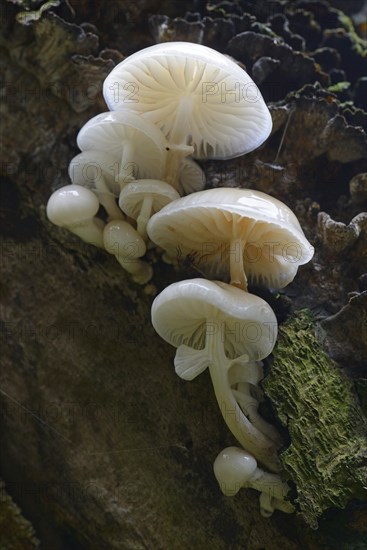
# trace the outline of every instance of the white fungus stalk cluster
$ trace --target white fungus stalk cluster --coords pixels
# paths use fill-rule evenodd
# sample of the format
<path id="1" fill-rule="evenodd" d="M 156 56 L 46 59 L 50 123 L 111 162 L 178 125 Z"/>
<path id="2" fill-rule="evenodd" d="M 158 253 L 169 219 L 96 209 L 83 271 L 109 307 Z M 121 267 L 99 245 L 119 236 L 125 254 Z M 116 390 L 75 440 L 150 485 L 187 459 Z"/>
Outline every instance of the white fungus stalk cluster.
<path id="1" fill-rule="evenodd" d="M 110 111 L 97 115 L 85 124 L 78 134 L 77 143 L 82 152 L 70 162 L 69 173 L 72 183 L 56 191 L 49 199 L 46 211 L 51 222 L 68 229 L 84 240 L 113 254 L 135 282 L 145 284 L 153 275 L 152 267 L 144 258 L 147 247 L 157 245 L 165 251 L 165 258 L 174 263 L 180 258 L 194 258 L 196 266 L 205 277 L 177 282 L 164 289 L 152 303 L 152 323 L 158 335 L 177 348 L 174 364 L 176 372 L 183 380 L 191 380 L 208 368 L 222 417 L 241 447 L 228 447 L 219 454 L 214 463 L 214 472 L 223 494 L 234 496 L 242 486 L 260 491 L 260 511 L 266 517 L 276 509 L 289 513 L 294 509 L 286 499 L 290 487 L 280 479 L 277 452 L 282 444 L 277 430 L 262 418 L 258 410 L 261 391 L 258 385 L 263 377 L 263 361 L 272 351 L 277 337 L 277 322 L 274 312 L 264 300 L 248 292 L 249 282 L 273 289 L 282 288 L 292 281 L 299 266 L 312 259 L 313 249 L 305 237 L 296 217 L 285 204 L 261 192 L 245 189 L 223 188 L 204 190 L 205 176 L 194 159 L 227 159 L 242 155 L 259 147 L 270 134 L 272 125 L 270 113 L 258 89 L 246 72 L 231 59 L 205 46 L 183 42 L 172 42 L 152 46 L 132 55 L 116 66 L 104 82 L 103 93 Z"/>

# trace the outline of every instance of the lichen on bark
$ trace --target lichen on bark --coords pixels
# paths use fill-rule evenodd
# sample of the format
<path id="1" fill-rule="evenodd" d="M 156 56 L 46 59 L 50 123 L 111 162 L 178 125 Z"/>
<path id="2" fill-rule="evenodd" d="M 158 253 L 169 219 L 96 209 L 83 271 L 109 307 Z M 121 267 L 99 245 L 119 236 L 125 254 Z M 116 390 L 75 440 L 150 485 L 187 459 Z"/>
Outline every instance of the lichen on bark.
<path id="1" fill-rule="evenodd" d="M 367 479 L 367 469 L 365 465 L 367 454 L 367 423 L 360 406 L 351 381 L 344 375 L 339 365 L 332 361 L 323 350 L 315 334 L 315 321 L 309 311 L 302 309 L 280 328 L 279 336 L 274 352 L 274 360 L 264 384 L 267 394 L 275 406 L 280 423 L 287 428 L 290 436 L 291 444 L 282 453 L 280 458 L 286 473 L 296 486 L 297 492 L 296 502 L 306 521 L 313 527 L 317 527 L 317 520 L 324 511 L 332 507 L 343 508 L 353 499 L 365 499 L 367 495 L 364 489 Z"/>

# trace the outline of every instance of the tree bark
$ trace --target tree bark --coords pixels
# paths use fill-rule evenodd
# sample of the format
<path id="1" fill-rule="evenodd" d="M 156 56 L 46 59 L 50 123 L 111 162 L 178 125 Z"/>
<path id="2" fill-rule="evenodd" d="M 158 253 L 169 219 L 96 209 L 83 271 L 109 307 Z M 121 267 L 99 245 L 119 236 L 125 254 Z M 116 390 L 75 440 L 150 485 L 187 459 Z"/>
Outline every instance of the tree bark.
<path id="1" fill-rule="evenodd" d="M 137 2 L 114 2 L 110 13 L 105 2 L 98 2 L 92 15 L 86 2 L 62 3 L 52 11 L 37 12 L 31 2 L 4 2 L 0 22 L 1 63 L 5 82 L 2 108 L 1 211 L 1 294 L 2 352 L 0 385 L 1 427 L 0 473 L 11 496 L 34 526 L 42 548 L 62 549 L 211 549 L 286 550 L 335 548 L 335 523 L 345 526 L 346 543 L 339 536 L 337 548 L 345 548 L 350 536 L 356 545 L 362 540 L 365 513 L 359 504 L 325 518 L 322 529 L 315 534 L 299 511 L 290 517 L 277 512 L 270 520 L 260 516 L 257 491 L 243 490 L 234 498 L 222 496 L 211 469 L 215 458 L 222 448 L 235 444 L 218 410 L 207 372 L 190 384 L 176 377 L 173 366 L 174 349 L 161 340 L 150 325 L 152 295 L 174 281 L 193 274 L 184 267 L 179 273 L 163 263 L 157 251 L 147 254 L 155 272 L 151 286 L 136 286 L 111 255 L 83 243 L 67 232 L 49 224 L 44 209 L 51 191 L 68 183 L 67 164 L 77 152 L 76 133 L 89 118 L 106 109 L 101 94 L 102 81 L 122 56 L 154 42 L 148 36 L 148 14 L 182 15 L 195 4 L 141 0 Z M 316 228 L 318 185 L 309 175 L 327 158 L 327 170 L 336 169 L 338 181 L 361 171 L 365 133 L 339 120 L 321 141 L 322 153 L 317 153 L 309 132 L 321 132 L 337 114 L 315 87 L 312 98 L 296 93 L 296 84 L 271 106 L 274 124 L 273 140 L 259 153 L 228 163 L 206 163 L 208 186 L 249 186 L 276 194 L 300 214 L 304 228 L 315 242 L 319 237 Z M 324 316 L 338 312 L 361 274 L 355 258 L 362 245 L 360 240 L 350 252 L 349 280 L 342 275 L 342 261 L 337 259 L 333 274 L 327 270 L 332 251 L 321 252 L 315 265 L 302 271 L 297 284 L 274 305 L 280 321 L 304 306 L 313 309 L 339 292 L 332 307 L 321 310 Z M 272 166 L 291 106 L 294 119 L 282 147 L 282 166 Z M 220 25 L 215 32 L 207 20 L 204 34 L 211 45 L 221 42 Z M 350 148 L 338 165 L 333 161 L 340 135 Z M 172 31 L 188 36 L 187 24 L 171 21 Z M 321 199 L 331 212 L 344 187 L 330 199 Z M 275 410 L 268 417 L 275 422 L 278 398 L 269 391 Z M 361 361 L 355 367 L 354 375 L 363 379 Z M 310 86 L 318 68 L 310 67 Z M 292 89 L 295 96 L 283 98 Z M 311 128 L 302 130 L 308 119 Z M 198 32 L 196 24 L 188 30 Z M 101 46 L 95 33 L 99 30 Z"/>

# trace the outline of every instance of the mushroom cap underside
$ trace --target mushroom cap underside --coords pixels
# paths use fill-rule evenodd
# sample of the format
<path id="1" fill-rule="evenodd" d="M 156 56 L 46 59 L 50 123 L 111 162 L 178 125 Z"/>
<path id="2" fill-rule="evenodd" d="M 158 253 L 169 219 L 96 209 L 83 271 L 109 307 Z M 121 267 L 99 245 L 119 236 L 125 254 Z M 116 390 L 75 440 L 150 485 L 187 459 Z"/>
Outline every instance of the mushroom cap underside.
<path id="1" fill-rule="evenodd" d="M 152 212 L 155 212 L 159 210 L 168 203 L 179 198 L 178 192 L 170 185 L 163 181 L 150 179 L 141 179 L 127 184 L 120 193 L 119 202 L 120 208 L 129 216 L 135 219 L 139 216 L 142 204 L 146 198 L 151 197 L 152 199 Z"/>
<path id="2" fill-rule="evenodd" d="M 154 301 L 152 307 L 152 324 L 159 335 L 165 340 L 176 347 L 183 345 L 199 350 L 205 348 L 205 342 L 207 334 L 218 337 L 223 344 L 227 358 L 232 359 L 247 354 L 250 360 L 260 360 L 270 354 L 275 343 L 277 332 L 277 321 L 274 313 L 270 306 L 262 299 L 225 283 L 197 278 L 172 284 L 163 290 Z"/>
<path id="3" fill-rule="evenodd" d="M 294 278 L 299 265 L 306 263 L 312 258 L 314 250 L 306 238 L 295 215 L 285 204 L 261 192 L 245 189 L 218 188 L 195 193 L 169 204 L 151 218 L 147 230 L 152 241 L 166 250 L 172 258 L 192 257 L 194 265 L 210 277 L 229 279 L 229 259 L 231 255 L 239 260 L 241 256 L 246 274 L 252 282 L 276 288 L 283 288 Z M 234 237 L 243 239 L 242 243 L 233 243 Z M 241 255 L 237 246 L 244 246 Z"/>
<path id="4" fill-rule="evenodd" d="M 124 149 L 129 148 L 132 152 L 130 162 L 135 164 L 134 173 L 136 178 L 145 176 L 158 178 L 162 177 L 166 160 L 166 140 L 158 128 L 151 123 L 135 113 L 124 111 L 117 112 L 107 112 L 99 114 L 88 121 L 80 130 L 77 137 L 77 145 L 82 151 L 91 150 L 100 150 L 106 152 L 120 160 Z"/>
<path id="5" fill-rule="evenodd" d="M 260 146 L 268 137 L 272 128 L 272 121 L 270 113 L 256 85 L 245 71 L 231 59 L 205 46 L 183 42 L 175 42 L 166 44 L 158 44 L 135 53 L 127 58 L 114 68 L 104 81 L 103 92 L 107 104 L 110 110 L 132 110 L 141 114 L 160 128 L 168 140 L 175 125 L 176 116 L 180 105 L 187 105 L 186 125 L 188 129 L 187 140 L 194 148 L 194 158 L 206 158 L 229 159 L 249 152 Z"/>
<path id="6" fill-rule="evenodd" d="M 73 158 L 69 164 L 68 173 L 70 178 L 73 183 L 87 187 L 88 189 L 100 191 L 98 187 L 98 181 L 107 183 L 108 191 L 114 196 L 118 196 L 120 191 L 120 186 L 117 180 L 117 167 L 118 157 L 110 154 L 104 151 L 94 150 L 87 150 L 80 153 Z"/>

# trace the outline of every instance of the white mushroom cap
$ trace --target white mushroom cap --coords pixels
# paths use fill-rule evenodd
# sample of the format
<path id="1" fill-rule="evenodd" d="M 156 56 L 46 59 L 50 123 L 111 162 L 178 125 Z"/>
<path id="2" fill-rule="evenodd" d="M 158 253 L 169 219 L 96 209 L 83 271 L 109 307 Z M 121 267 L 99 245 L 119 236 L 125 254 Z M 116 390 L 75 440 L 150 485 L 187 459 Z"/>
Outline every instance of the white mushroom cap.
<path id="1" fill-rule="evenodd" d="M 276 341 L 277 329 L 277 321 L 274 313 L 270 306 L 259 297 L 222 282 L 197 278 L 174 283 L 164 289 L 154 300 L 151 313 L 153 326 L 159 335 L 173 346 L 178 347 L 184 345 L 200 351 L 205 347 L 207 331 L 220 337 L 227 358 L 234 359 L 247 354 L 247 361 L 259 361 L 270 354 Z M 188 373 L 181 371 L 179 375 L 188 380 Z"/>
<path id="2" fill-rule="evenodd" d="M 107 224 L 104 229 L 104 244 L 106 251 L 124 260 L 134 260 L 144 255 L 146 251 L 146 246 L 142 238 L 128 222 L 119 220 L 117 221 L 112 221 Z"/>
<path id="3" fill-rule="evenodd" d="M 223 493 L 227 496 L 234 496 L 242 488 L 253 488 L 260 492 L 260 512 L 265 517 L 270 517 L 276 508 L 286 513 L 290 513 L 294 512 L 294 506 L 288 501 L 284 500 L 289 492 L 289 488 L 288 484 L 282 481 L 279 475 L 268 473 L 257 467 L 257 462 L 255 458 L 245 450 L 235 447 L 229 447 L 220 452 L 214 463 L 214 473 L 216 478 Z"/>
<path id="4" fill-rule="evenodd" d="M 167 204 L 180 197 L 177 191 L 170 185 L 159 180 L 148 179 L 137 180 L 125 186 L 120 193 L 119 201 L 119 205 L 122 211 L 132 218 L 137 220 L 137 231 L 145 240 L 147 236 L 146 231 L 146 226 L 151 216 Z"/>
<path id="5" fill-rule="evenodd" d="M 159 180 L 151 179 L 143 179 L 141 180 L 137 180 L 126 185 L 120 194 L 119 201 L 119 205 L 123 212 L 133 219 L 137 219 L 140 213 L 142 204 L 147 195 L 152 197 L 152 204 L 151 209 L 152 213 L 156 213 L 168 203 L 178 199 L 180 196 L 177 191 L 168 184 Z"/>
<path id="6" fill-rule="evenodd" d="M 107 252 L 114 255 L 120 264 L 127 272 L 131 274 L 134 281 L 140 284 L 146 284 L 151 278 L 153 274 L 152 267 L 146 262 L 139 259 L 146 252 L 146 246 L 142 238 L 130 224 L 124 221 L 119 220 L 110 222 L 104 227 L 103 238 L 104 246 Z"/>
<path id="7" fill-rule="evenodd" d="M 261 192 L 247 189 L 218 188 L 194 193 L 169 204 L 151 218 L 147 227 L 148 235 L 153 242 L 166 250 L 171 257 L 184 256 L 195 256 L 195 264 L 210 277 L 228 280 L 230 274 L 232 283 L 247 289 L 246 275 L 254 283 L 281 289 L 293 280 L 299 265 L 305 264 L 312 258 L 314 250 L 306 238 L 296 217 L 290 209 L 280 201 Z"/>
<path id="8" fill-rule="evenodd" d="M 95 194 L 81 186 L 77 185 L 67 185 L 55 191 L 48 200 L 46 212 L 49 220 L 57 226 L 69 228 L 76 226 L 94 217 L 98 211 L 99 207 L 99 203 Z"/>
<path id="9" fill-rule="evenodd" d="M 130 176 L 130 180 L 147 176 L 160 179 L 164 171 L 166 159 L 166 142 L 163 135 L 156 126 L 134 113 L 125 111 L 121 112 L 108 112 L 97 115 L 87 122 L 78 133 L 77 140 L 78 145 L 81 150 L 99 150 L 104 151 L 118 158 L 120 175 Z"/>
<path id="10" fill-rule="evenodd" d="M 257 87 L 247 73 L 228 57 L 208 47 L 188 42 L 169 42 L 155 45 L 135 53 L 124 60 L 113 69 L 104 82 L 103 93 L 109 109 L 129 109 L 141 114 L 162 129 L 170 143 L 191 143 L 194 148 L 193 156 L 197 158 L 213 158 L 222 159 L 235 157 L 256 149 L 269 136 L 272 126 L 270 113 Z"/>
<path id="11" fill-rule="evenodd" d="M 102 220 L 94 217 L 97 213 L 99 209 L 99 203 L 95 194 L 90 190 L 78 185 L 69 185 L 56 190 L 51 196 L 48 201 L 46 211 L 48 219 L 54 224 L 68 229 L 85 241 L 96 246 L 103 248 L 103 230 L 104 224 Z"/>
<path id="12" fill-rule="evenodd" d="M 222 492 L 227 496 L 234 496 L 242 488 L 248 485 L 248 481 L 253 477 L 257 469 L 257 461 L 253 456 L 236 447 L 228 447 L 221 452 L 217 457 L 214 463 L 214 473 Z"/>
<path id="13" fill-rule="evenodd" d="M 240 444 L 251 452 L 271 470 L 278 471 L 279 467 L 276 451 L 277 444 L 254 426 L 242 411 L 234 396 L 230 383 L 229 371 L 240 355 L 243 361 L 259 361 L 271 352 L 275 343 L 277 323 L 274 313 L 268 304 L 261 299 L 226 283 L 208 281 L 204 279 L 192 279 L 173 284 L 163 290 L 154 301 L 152 307 L 152 323 L 155 329 L 162 338 L 177 348 L 175 359 L 175 368 L 178 375 L 187 380 L 192 380 L 208 367 L 217 401 L 225 422 Z"/>

